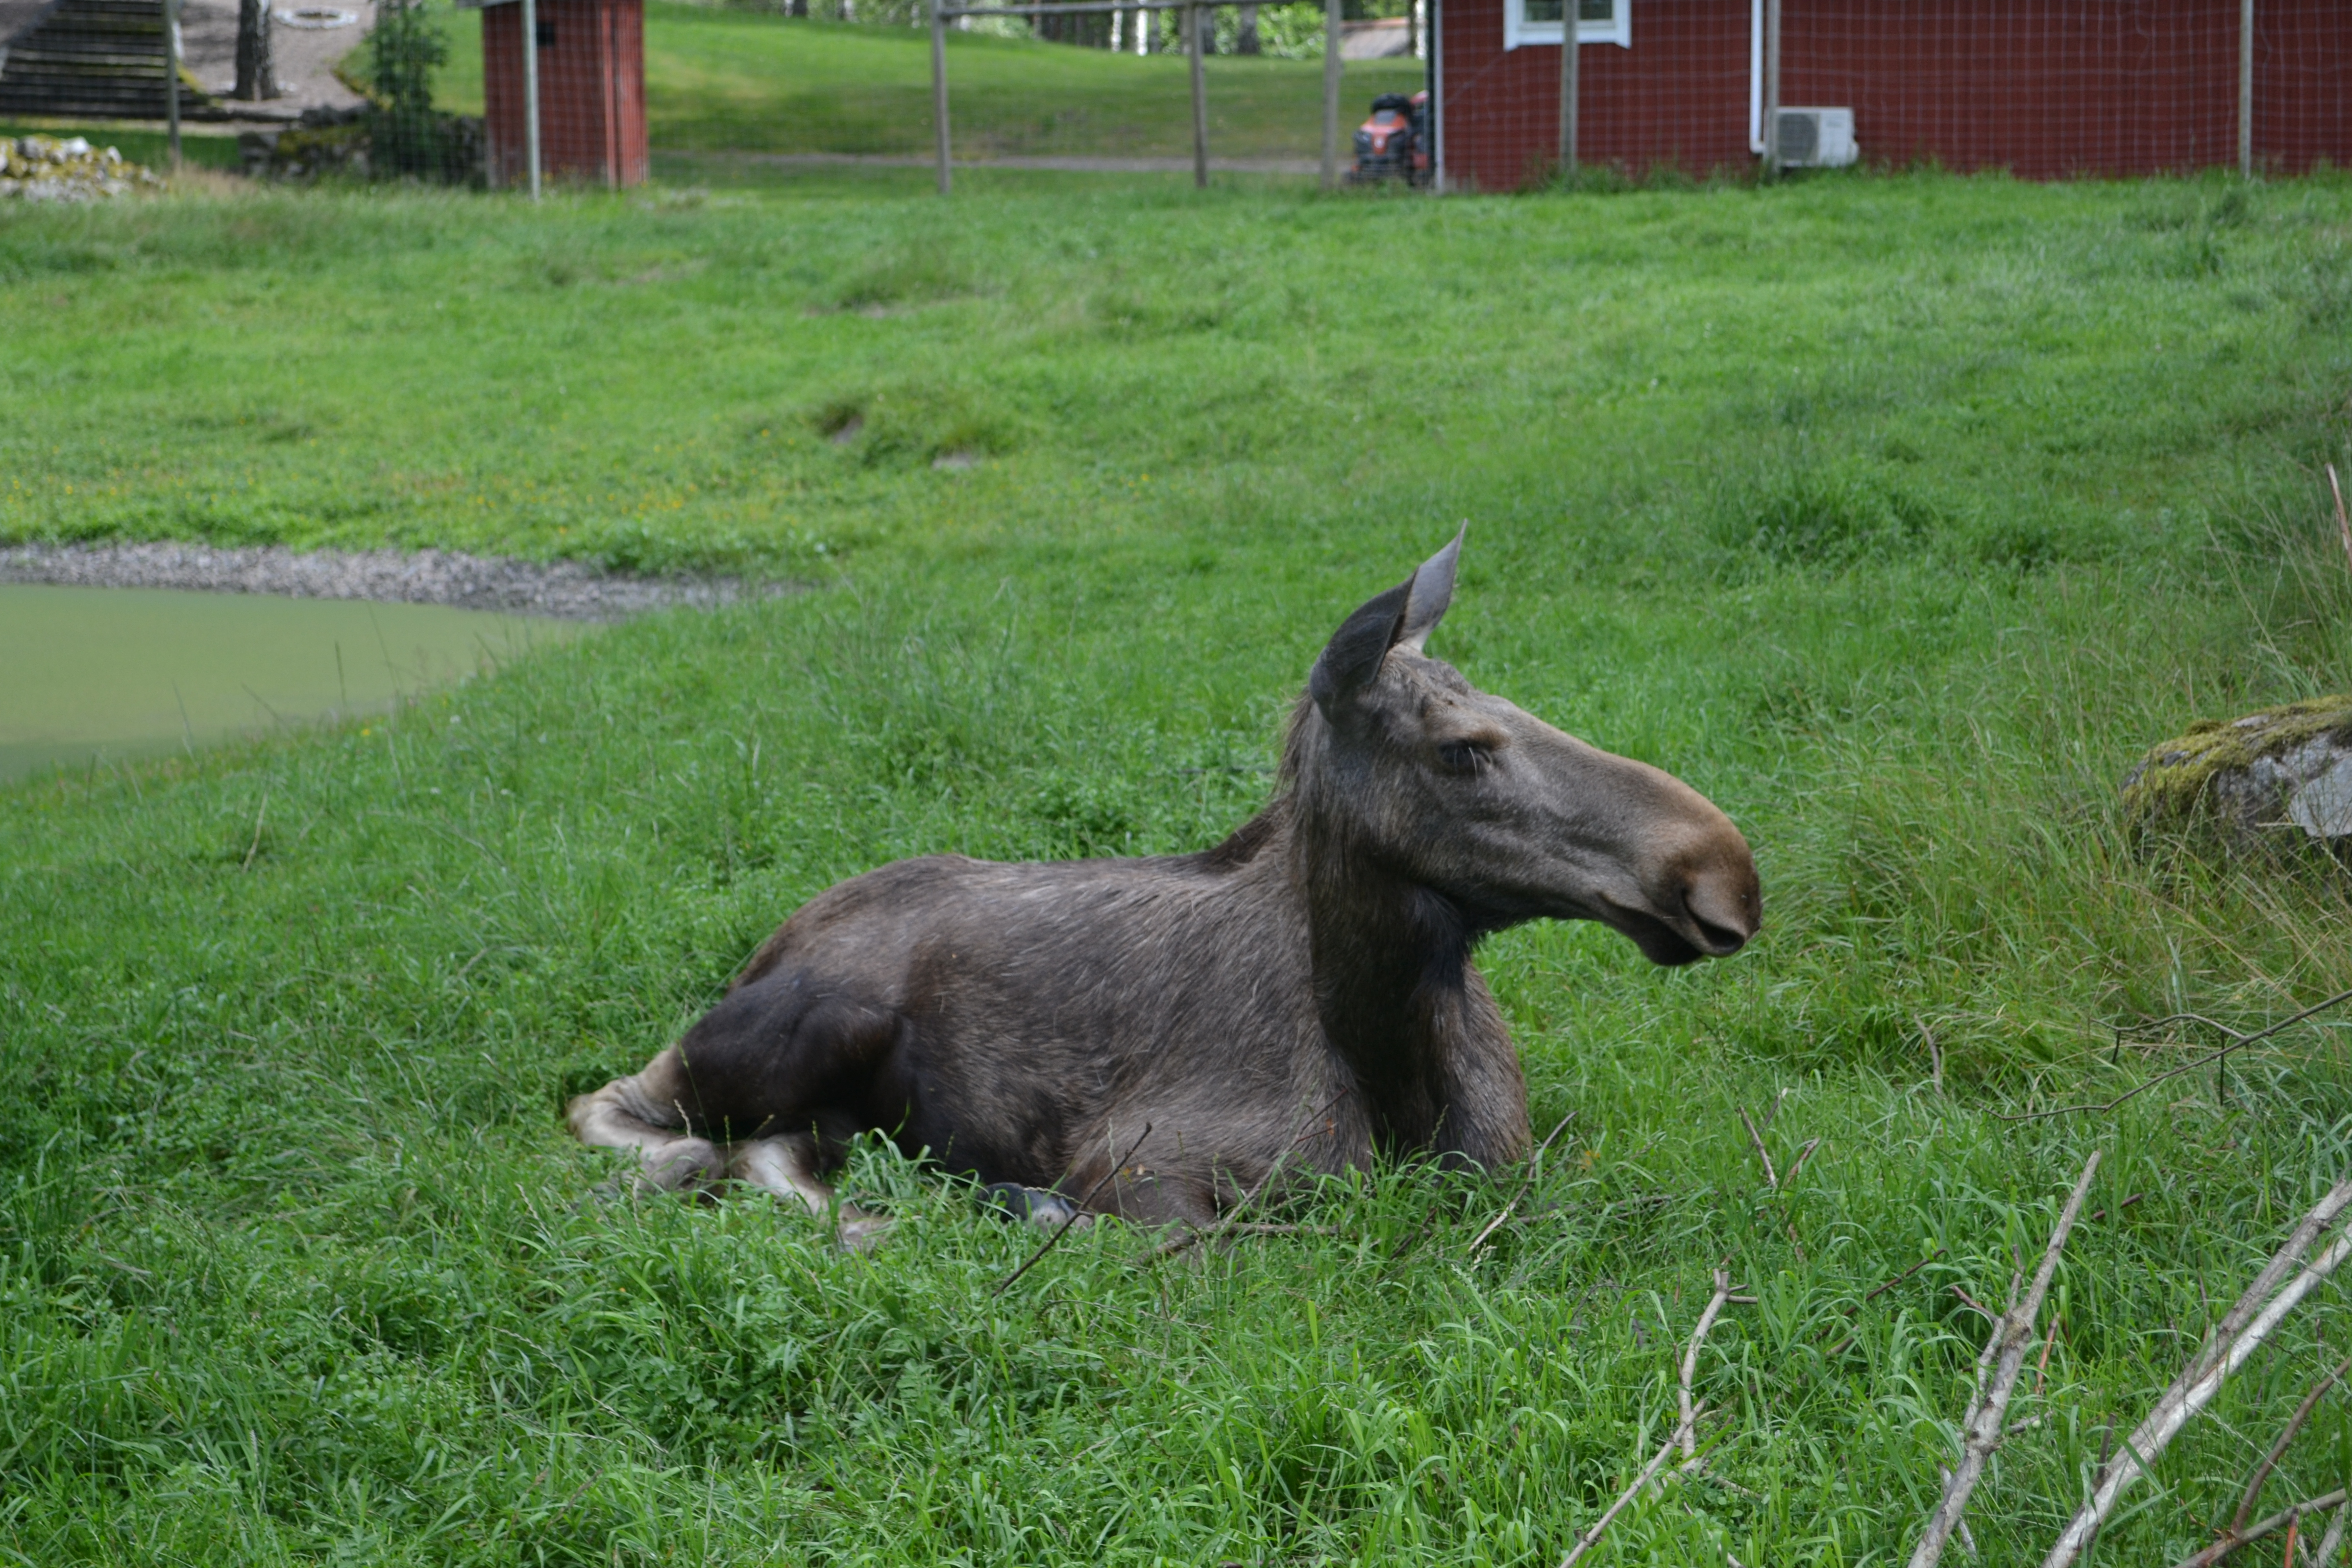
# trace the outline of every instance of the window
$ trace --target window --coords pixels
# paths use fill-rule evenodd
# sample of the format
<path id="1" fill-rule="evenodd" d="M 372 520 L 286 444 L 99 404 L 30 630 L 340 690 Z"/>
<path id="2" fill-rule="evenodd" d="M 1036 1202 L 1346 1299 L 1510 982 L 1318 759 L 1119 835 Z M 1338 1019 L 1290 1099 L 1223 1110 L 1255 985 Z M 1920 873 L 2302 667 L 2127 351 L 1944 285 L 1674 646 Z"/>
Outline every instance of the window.
<path id="1" fill-rule="evenodd" d="M 1529 46 L 1559 46 L 1562 35 L 1561 19 L 1565 5 L 1578 6 L 1580 41 L 1584 44 L 1611 43 L 1630 48 L 1630 0 L 1504 0 L 1507 50 Z"/>

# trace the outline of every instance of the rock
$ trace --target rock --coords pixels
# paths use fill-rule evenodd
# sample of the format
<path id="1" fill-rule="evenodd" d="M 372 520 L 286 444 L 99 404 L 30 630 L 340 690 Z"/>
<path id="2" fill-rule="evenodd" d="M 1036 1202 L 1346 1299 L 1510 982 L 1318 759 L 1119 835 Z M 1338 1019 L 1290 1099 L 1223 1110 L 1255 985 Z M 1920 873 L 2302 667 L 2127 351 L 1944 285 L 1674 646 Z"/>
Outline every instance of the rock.
<path id="1" fill-rule="evenodd" d="M 124 163 L 115 148 L 94 149 L 87 140 L 79 136 L 61 140 L 35 134 L 14 139 L 0 138 L 0 199 L 79 202 L 116 197 L 136 190 L 162 188 L 162 182 L 145 168 Z"/>
<path id="2" fill-rule="evenodd" d="M 2209 721 L 2192 725 L 2185 734 L 2153 748 L 2122 782 L 2123 801 L 2129 816 L 2148 825 L 2210 824 L 2237 847 L 2306 839 L 2352 848 L 2352 696 L 2334 696 L 2279 706 L 2229 721 Z"/>

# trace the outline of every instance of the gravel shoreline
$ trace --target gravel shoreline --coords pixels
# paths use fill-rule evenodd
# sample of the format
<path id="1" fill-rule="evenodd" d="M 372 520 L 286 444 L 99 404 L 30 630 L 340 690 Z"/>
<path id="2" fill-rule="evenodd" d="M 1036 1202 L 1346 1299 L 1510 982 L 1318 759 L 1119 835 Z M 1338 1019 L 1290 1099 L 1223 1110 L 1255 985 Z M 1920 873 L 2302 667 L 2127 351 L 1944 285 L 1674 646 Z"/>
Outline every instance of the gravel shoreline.
<path id="1" fill-rule="evenodd" d="M 537 563 L 439 551 L 297 552 L 283 548 L 215 548 L 174 542 L 111 545 L 25 545 L 0 547 L 0 583 L 73 586 L 165 588 L 430 605 L 570 619 L 609 621 L 680 605 L 707 608 L 795 591 L 786 583 L 747 584 L 736 578 L 683 579 L 607 574 L 575 563 Z"/>

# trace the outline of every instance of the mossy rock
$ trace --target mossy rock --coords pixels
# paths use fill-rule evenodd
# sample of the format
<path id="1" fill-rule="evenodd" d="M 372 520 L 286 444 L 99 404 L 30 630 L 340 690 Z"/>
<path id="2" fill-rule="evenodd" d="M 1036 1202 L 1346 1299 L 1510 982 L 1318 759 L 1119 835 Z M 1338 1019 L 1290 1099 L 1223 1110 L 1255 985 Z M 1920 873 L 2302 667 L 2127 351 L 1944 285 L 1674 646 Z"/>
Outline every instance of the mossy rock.
<path id="1" fill-rule="evenodd" d="M 2148 825 L 2211 825 L 2235 846 L 2305 839 L 2352 848 L 2352 696 L 2332 696 L 2275 707 L 2235 720 L 2200 721 L 2181 736 L 2155 746 L 2122 782 L 2123 803 L 2133 820 Z"/>

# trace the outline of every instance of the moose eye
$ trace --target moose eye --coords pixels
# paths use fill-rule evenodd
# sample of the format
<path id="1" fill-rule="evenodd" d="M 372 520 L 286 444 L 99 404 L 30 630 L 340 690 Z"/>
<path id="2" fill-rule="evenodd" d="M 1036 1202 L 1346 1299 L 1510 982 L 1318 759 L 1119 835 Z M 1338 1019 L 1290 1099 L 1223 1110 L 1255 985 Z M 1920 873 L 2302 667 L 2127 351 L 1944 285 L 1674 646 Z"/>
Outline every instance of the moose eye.
<path id="1" fill-rule="evenodd" d="M 1491 762 L 1492 754 L 1489 749 L 1474 742 L 1455 741 L 1441 743 L 1438 749 L 1440 760 L 1446 769 L 1458 773 L 1475 774 L 1483 772 Z"/>

